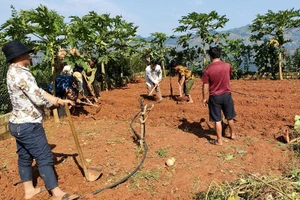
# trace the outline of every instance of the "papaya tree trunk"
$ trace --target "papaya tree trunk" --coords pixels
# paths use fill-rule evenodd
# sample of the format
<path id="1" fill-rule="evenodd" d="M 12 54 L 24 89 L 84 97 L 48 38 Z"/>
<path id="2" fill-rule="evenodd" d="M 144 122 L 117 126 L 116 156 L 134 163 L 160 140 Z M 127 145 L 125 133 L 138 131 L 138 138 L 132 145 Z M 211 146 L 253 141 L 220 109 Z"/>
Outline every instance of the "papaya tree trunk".
<path id="1" fill-rule="evenodd" d="M 207 60 L 206 59 L 206 54 L 205 43 L 202 43 L 203 55 L 203 69 L 207 68 L 206 67 Z"/>
<path id="2" fill-rule="evenodd" d="M 165 64 L 164 60 L 161 61 L 163 62 L 161 62 L 164 76 L 165 79 L 166 77 Z"/>
<path id="3" fill-rule="evenodd" d="M 104 62 L 101 62 L 101 70 L 102 80 L 102 84 L 103 90 L 108 91 L 108 88 L 106 79 L 106 75 Z"/>
<path id="4" fill-rule="evenodd" d="M 283 80 L 282 69 L 282 53 L 280 52 L 278 57 L 279 71 L 279 76 L 280 80 Z"/>
<path id="5" fill-rule="evenodd" d="M 148 65 L 149 65 L 151 61 L 150 56 L 149 54 L 146 58 L 147 64 Z"/>
<path id="6" fill-rule="evenodd" d="M 55 68 L 54 55 L 52 55 L 51 63 L 52 73 L 52 87 L 53 95 L 55 95 L 55 78 L 56 72 Z M 53 112 L 53 115 L 55 123 L 59 123 L 60 122 L 58 114 L 57 108 L 54 108 L 52 112 Z"/>
<path id="7" fill-rule="evenodd" d="M 123 83 L 123 63 L 120 67 L 120 84 L 122 88 L 124 84 Z"/>

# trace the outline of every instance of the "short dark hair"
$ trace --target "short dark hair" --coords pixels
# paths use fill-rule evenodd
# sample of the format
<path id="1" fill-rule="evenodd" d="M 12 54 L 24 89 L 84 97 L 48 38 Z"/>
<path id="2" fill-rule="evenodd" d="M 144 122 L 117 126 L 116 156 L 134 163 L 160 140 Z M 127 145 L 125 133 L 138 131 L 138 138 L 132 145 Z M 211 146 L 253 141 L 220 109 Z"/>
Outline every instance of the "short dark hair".
<path id="1" fill-rule="evenodd" d="M 91 57 L 91 61 L 94 62 L 95 66 L 97 63 L 97 58 L 95 57 Z"/>
<path id="2" fill-rule="evenodd" d="M 211 58 L 215 59 L 216 58 L 220 58 L 221 57 L 222 49 L 218 46 L 213 46 L 215 47 L 210 47 L 208 51 L 208 53 L 211 57 Z"/>
<path id="3" fill-rule="evenodd" d="M 75 64 L 75 68 L 74 66 L 73 72 L 80 72 L 80 73 L 84 70 L 83 66 L 76 63 Z"/>
<path id="4" fill-rule="evenodd" d="M 175 60 L 172 60 L 170 63 L 170 68 L 173 68 L 177 66 L 178 65 L 180 64 Z"/>
<path id="5" fill-rule="evenodd" d="M 159 62 L 155 59 L 151 59 L 150 61 L 150 65 L 157 65 L 158 63 Z"/>

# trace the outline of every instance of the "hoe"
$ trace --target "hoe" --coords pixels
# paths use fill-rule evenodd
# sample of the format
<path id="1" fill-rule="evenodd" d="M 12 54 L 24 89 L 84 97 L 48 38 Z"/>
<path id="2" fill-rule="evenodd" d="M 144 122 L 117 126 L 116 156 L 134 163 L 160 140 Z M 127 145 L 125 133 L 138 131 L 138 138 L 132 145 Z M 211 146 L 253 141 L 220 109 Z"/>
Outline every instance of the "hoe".
<path id="1" fill-rule="evenodd" d="M 84 159 L 82 150 L 80 146 L 76 131 L 73 123 L 68 105 L 65 105 L 65 107 L 66 113 L 68 118 L 72 133 L 76 146 L 79 156 L 82 166 L 85 177 L 87 181 L 94 181 L 98 179 L 102 173 L 102 167 L 87 167 L 86 164 L 85 159 Z"/>

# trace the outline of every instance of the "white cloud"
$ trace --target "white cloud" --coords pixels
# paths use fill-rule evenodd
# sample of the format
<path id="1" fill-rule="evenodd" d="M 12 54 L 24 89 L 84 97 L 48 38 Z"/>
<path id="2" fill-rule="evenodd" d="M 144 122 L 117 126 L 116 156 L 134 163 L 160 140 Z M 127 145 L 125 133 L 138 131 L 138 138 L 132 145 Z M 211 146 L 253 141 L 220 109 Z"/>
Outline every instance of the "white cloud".
<path id="1" fill-rule="evenodd" d="M 54 10 L 59 14 L 64 16 L 67 18 L 73 15 L 81 17 L 91 11 L 94 11 L 100 14 L 109 14 L 113 17 L 117 15 L 121 15 L 127 21 L 136 23 L 140 17 L 127 12 L 121 8 L 115 3 L 109 0 L 28 0 L 24 1 L 10 0 L 4 0 L 8 3 L 14 5 L 17 10 L 22 9 L 35 9 L 41 4 L 52 10 Z"/>

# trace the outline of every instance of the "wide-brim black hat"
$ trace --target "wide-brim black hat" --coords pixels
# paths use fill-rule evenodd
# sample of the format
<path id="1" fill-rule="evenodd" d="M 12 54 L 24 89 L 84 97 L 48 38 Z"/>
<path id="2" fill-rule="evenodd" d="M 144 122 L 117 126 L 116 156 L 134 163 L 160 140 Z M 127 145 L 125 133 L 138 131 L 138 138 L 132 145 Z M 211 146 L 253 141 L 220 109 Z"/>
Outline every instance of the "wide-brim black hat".
<path id="1" fill-rule="evenodd" d="M 2 50 L 6 58 L 6 63 L 10 63 L 13 59 L 21 55 L 26 53 L 30 53 L 34 51 L 35 50 L 29 49 L 22 43 L 20 41 L 14 40 L 15 41 L 11 41 L 3 45 Z"/>

